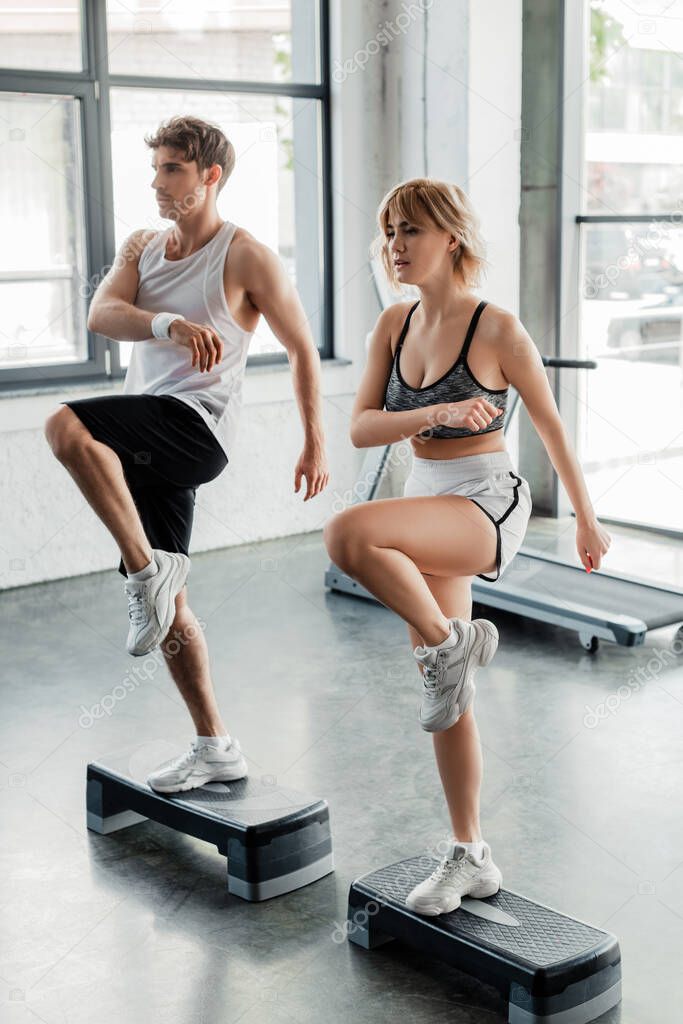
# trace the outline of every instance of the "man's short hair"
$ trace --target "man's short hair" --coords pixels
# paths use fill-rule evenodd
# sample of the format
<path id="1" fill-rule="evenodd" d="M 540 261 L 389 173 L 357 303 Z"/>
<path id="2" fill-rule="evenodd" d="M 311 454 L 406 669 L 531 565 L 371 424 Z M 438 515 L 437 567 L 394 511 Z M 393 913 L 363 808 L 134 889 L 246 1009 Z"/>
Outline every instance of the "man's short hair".
<path id="1" fill-rule="evenodd" d="M 217 163 L 222 167 L 222 175 L 217 184 L 217 192 L 220 192 L 235 167 L 236 156 L 234 146 L 218 127 L 203 120 L 192 116 L 176 116 L 162 123 L 154 134 L 146 136 L 144 140 L 148 147 L 155 150 L 161 146 L 172 148 L 181 152 L 186 162 L 196 161 L 199 171 L 205 170 Z"/>

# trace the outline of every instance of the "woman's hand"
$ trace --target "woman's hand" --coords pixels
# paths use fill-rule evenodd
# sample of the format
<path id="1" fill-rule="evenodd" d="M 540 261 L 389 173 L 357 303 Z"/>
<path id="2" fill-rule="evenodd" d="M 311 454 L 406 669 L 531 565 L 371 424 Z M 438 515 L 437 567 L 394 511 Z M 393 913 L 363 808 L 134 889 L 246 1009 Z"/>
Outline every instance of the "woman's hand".
<path id="1" fill-rule="evenodd" d="M 487 427 L 503 411 L 484 398 L 478 397 L 459 402 L 449 403 L 440 403 L 436 404 L 435 426 L 454 427 L 462 427 L 476 431 Z"/>
<path id="2" fill-rule="evenodd" d="M 593 569 L 600 569 L 602 558 L 607 552 L 610 546 L 611 537 L 595 518 L 591 523 L 581 523 L 577 524 L 576 544 L 578 553 L 582 563 L 589 573 Z"/>

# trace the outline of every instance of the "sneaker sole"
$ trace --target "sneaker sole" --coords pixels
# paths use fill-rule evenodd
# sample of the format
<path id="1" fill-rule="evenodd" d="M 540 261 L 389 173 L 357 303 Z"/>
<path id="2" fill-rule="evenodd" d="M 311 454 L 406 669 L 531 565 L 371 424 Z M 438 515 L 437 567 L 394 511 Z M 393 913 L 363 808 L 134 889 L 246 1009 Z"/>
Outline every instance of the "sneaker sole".
<path id="1" fill-rule="evenodd" d="M 239 774 L 235 774 L 237 768 L 228 773 L 215 774 L 210 778 L 205 779 L 201 782 L 194 782 L 189 779 L 182 783 L 169 785 L 153 786 L 148 779 L 147 783 L 155 792 L 166 793 L 186 792 L 192 789 L 197 789 L 201 788 L 205 785 L 215 782 L 221 782 L 238 781 L 247 777 L 248 772 L 246 766 L 244 771 L 239 770 Z"/>
<path id="2" fill-rule="evenodd" d="M 467 895 L 468 895 L 474 898 L 485 898 L 494 895 L 499 891 L 501 887 L 500 883 L 493 881 L 487 883 L 483 883 L 479 886 L 472 889 Z"/>
<path id="3" fill-rule="evenodd" d="M 480 899 L 489 897 L 496 894 L 501 888 L 501 884 L 496 881 L 492 880 L 474 887 L 465 895 L 473 898 Z M 445 913 L 450 913 L 460 908 L 461 901 L 459 900 L 457 906 L 450 909 L 435 908 L 434 906 L 419 906 L 419 900 L 417 906 L 412 906 L 406 902 L 406 906 L 411 910 L 424 916 L 438 916 Z"/>
<path id="4" fill-rule="evenodd" d="M 417 906 L 411 906 L 406 901 L 406 907 L 410 910 L 422 916 L 439 916 L 447 913 L 451 913 L 460 908 L 460 899 L 455 907 L 448 909 L 442 909 L 441 907 L 427 906 L 420 907 L 419 902 Z"/>
<path id="5" fill-rule="evenodd" d="M 499 636 L 498 631 L 494 623 L 485 619 L 475 619 L 472 624 L 475 628 L 477 635 L 474 647 L 478 650 L 479 664 L 482 667 L 488 665 L 496 652 L 499 640 Z"/>
<path id="6" fill-rule="evenodd" d="M 168 633 L 175 617 L 175 598 L 185 584 L 191 568 L 190 559 L 181 553 L 167 552 L 172 558 L 174 565 L 179 566 L 180 570 L 178 578 L 180 582 L 174 593 L 173 586 L 169 586 L 164 618 L 154 639 L 146 644 L 144 648 L 135 647 L 127 652 L 135 657 L 145 656 L 158 647 Z"/>

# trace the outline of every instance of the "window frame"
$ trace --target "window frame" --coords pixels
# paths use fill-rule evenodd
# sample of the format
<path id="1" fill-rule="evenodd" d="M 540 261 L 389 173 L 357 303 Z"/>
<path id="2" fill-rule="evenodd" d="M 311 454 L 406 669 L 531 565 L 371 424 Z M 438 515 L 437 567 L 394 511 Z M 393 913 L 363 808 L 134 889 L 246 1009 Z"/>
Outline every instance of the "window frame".
<path id="1" fill-rule="evenodd" d="M 321 344 L 316 347 L 321 359 L 334 359 L 333 332 L 333 281 L 331 113 L 331 94 L 329 69 L 330 35 L 329 0 L 317 0 L 320 62 L 319 83 L 288 83 L 225 79 L 190 79 L 108 73 L 106 0 L 80 0 L 82 71 L 43 71 L 0 68 L 0 92 L 27 93 L 72 97 L 80 101 L 80 117 L 82 170 L 85 192 L 83 214 L 85 218 L 86 262 L 87 281 L 97 280 L 103 268 L 111 265 L 116 255 L 113 206 L 110 98 L 110 89 L 118 87 L 246 93 L 312 99 L 319 102 L 320 128 L 320 148 L 322 265 L 320 269 Z M 87 358 L 79 363 L 49 364 L 0 369 L 0 392 L 32 391 L 70 384 L 123 380 L 127 368 L 121 367 L 119 343 L 87 329 Z M 288 358 L 285 351 L 248 356 L 247 367 L 284 364 Z"/>
<path id="2" fill-rule="evenodd" d="M 563 86 L 564 101 L 560 108 L 561 124 L 561 231 L 559 261 L 560 271 L 560 306 L 558 313 L 561 357 L 567 359 L 583 359 L 581 320 L 583 277 L 582 257 L 585 231 L 584 225 L 602 224 L 670 222 L 681 215 L 680 211 L 614 214 L 586 213 L 584 203 L 586 162 L 585 149 L 588 104 L 587 97 L 590 56 L 590 0 L 583 0 L 576 8 L 566 3 L 564 11 Z M 573 447 L 578 451 L 579 403 L 585 401 L 584 371 L 563 369 L 562 387 L 559 392 L 558 406 Z M 623 526 L 656 536 L 681 536 L 680 532 L 621 517 L 608 517 L 601 515 L 600 522 L 608 525 Z M 575 515 L 568 498 L 563 491 L 557 491 L 557 516 Z"/>

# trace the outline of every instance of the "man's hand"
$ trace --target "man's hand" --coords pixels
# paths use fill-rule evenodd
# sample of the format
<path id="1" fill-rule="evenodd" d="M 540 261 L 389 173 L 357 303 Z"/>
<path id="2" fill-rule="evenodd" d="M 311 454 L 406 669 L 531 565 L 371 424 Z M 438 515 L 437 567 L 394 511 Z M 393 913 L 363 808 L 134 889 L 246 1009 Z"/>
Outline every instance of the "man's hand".
<path id="1" fill-rule="evenodd" d="M 206 324 L 200 324 L 185 320 L 176 320 L 171 323 L 169 330 L 169 337 L 174 342 L 188 348 L 192 354 L 192 366 L 196 365 L 201 372 L 205 370 L 209 372 L 223 357 L 223 343 L 213 328 Z"/>
<path id="2" fill-rule="evenodd" d="M 295 492 L 299 493 L 302 475 L 306 477 L 307 489 L 304 499 L 305 501 L 319 493 L 326 487 L 329 481 L 329 474 L 326 457 L 323 448 L 320 444 L 306 443 L 295 468 Z"/>

